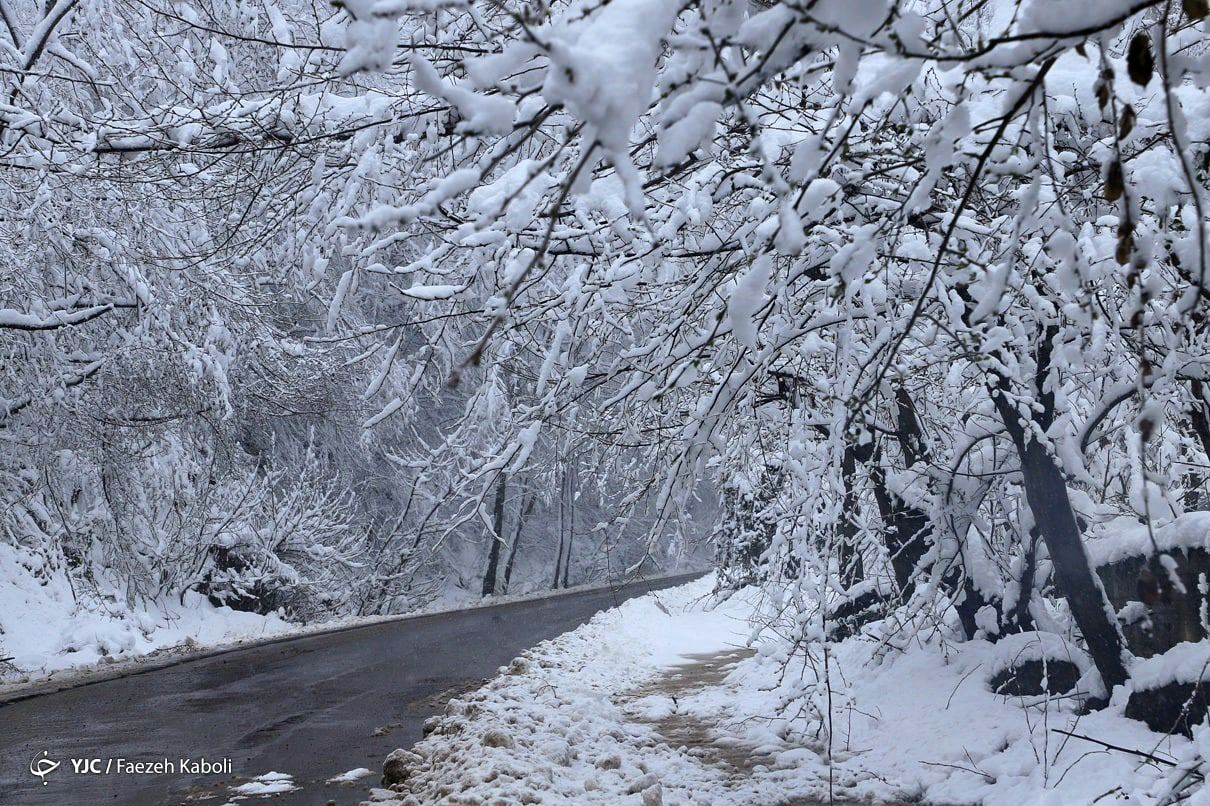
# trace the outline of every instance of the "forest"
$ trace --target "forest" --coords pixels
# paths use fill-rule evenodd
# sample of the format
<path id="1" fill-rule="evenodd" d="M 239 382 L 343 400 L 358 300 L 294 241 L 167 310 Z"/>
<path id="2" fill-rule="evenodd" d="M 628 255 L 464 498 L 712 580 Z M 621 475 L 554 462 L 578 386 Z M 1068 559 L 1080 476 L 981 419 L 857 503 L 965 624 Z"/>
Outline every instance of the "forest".
<path id="1" fill-rule="evenodd" d="M 0 582 L 0 602 L 33 597 L 68 621 L 90 614 L 124 625 L 87 652 L 120 653 L 149 633 L 148 614 L 216 606 L 298 620 L 399 612 L 430 604 L 706 566 L 717 568 L 719 598 L 754 589 L 772 606 L 787 656 L 826 657 L 832 644 L 863 633 L 888 653 L 907 640 L 992 641 L 1040 634 L 1035 686 L 1096 712 L 1119 697 L 1156 731 L 1205 729 L 1210 545 L 1210 69 L 1206 0 L 180 0 L 0 0 Z M 1195 763 L 1170 782 L 1173 803 L 1203 780 Z M 0 657 L 22 628 L 0 613 Z"/>

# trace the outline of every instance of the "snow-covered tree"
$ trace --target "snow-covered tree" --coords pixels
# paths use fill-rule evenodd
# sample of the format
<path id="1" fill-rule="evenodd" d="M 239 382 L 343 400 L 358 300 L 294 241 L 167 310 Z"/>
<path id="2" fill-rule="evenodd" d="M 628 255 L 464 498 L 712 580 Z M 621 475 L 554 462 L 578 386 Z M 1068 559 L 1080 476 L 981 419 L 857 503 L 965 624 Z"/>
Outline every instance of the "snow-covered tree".
<path id="1" fill-rule="evenodd" d="M 859 593 L 956 609 L 967 635 L 1062 626 L 1042 596 L 1057 593 L 1060 619 L 1080 634 L 1108 688 L 1126 679 L 1124 644 L 1084 549 L 1087 526 L 1117 514 L 1168 518 L 1199 499 L 1183 491 L 1204 481 L 1178 468 L 1204 465 L 1206 342 L 1205 86 L 1204 3 L 830 0 L 766 4 L 616 0 L 610 2 L 387 4 L 350 2 L 343 73 L 374 75 L 416 90 L 407 133 L 383 130 L 362 158 L 378 179 L 336 221 L 353 276 L 392 275 L 428 322 L 457 317 L 463 337 L 449 359 L 454 384 L 529 350 L 541 356 L 541 372 L 498 456 L 518 452 L 531 425 L 556 423 L 590 395 L 604 440 L 641 447 L 662 472 L 657 506 L 672 512 L 710 472 L 732 517 L 730 558 L 760 554 L 770 590 L 823 585 L 809 600 L 853 602 Z"/>

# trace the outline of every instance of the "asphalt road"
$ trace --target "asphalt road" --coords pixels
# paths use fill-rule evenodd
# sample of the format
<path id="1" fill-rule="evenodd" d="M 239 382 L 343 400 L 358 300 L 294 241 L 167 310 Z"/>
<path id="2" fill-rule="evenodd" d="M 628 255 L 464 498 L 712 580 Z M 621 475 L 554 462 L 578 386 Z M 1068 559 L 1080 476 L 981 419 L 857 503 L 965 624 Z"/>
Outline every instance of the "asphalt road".
<path id="1" fill-rule="evenodd" d="M 369 787 L 377 784 L 383 756 L 396 747 L 407 747 L 421 738 L 424 719 L 442 711 L 449 696 L 476 686 L 523 650 L 586 622 L 593 614 L 646 591 L 681 584 L 697 574 L 592 591 L 373 625 L 242 649 L 165 668 L 0 705 L 0 806 L 226 803 L 232 787 L 271 770 L 291 774 L 300 790 L 263 802 L 277 804 L 355 804 L 365 797 Z M 118 774 L 116 759 L 152 761 L 202 758 L 212 761 L 231 760 L 232 774 Z M 324 784 L 328 778 L 362 766 L 375 772 L 357 785 Z M 70 759 L 100 759 L 92 765 L 109 773 L 76 773 Z M 30 771 L 39 758 L 61 763 L 41 780 Z"/>

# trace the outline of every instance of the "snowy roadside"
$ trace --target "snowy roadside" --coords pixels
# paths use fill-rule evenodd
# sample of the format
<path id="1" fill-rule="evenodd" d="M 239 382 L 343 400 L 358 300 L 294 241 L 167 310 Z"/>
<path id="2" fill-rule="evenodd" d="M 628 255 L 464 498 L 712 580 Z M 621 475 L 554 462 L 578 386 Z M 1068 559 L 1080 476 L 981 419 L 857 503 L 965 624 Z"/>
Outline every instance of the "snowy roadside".
<path id="1" fill-rule="evenodd" d="M 754 596 L 740 596 L 715 607 L 710 602 L 711 577 L 681 587 L 638 598 L 524 654 L 483 689 L 449 703 L 446 715 L 432 720 L 429 735 L 409 751 L 396 751 L 387 765 L 393 788 L 372 790 L 371 803 L 400 805 L 494 803 L 760 804 L 768 806 L 835 801 L 1021 804 L 1155 803 L 1167 777 L 1193 745 L 1182 737 L 1165 737 L 1122 715 L 1124 702 L 1081 716 L 1073 698 L 994 695 L 988 682 L 1010 657 L 1031 654 L 1027 637 L 994 645 L 981 640 L 955 644 L 919 637 L 899 645 L 877 638 L 885 623 L 831 647 L 825 668 L 821 652 L 787 661 L 784 640 L 768 633 L 743 648 L 760 608 Z M 1110 750 L 1089 738 L 1152 756 Z"/>
<path id="2" fill-rule="evenodd" d="M 170 601 L 152 610 L 112 617 L 102 612 L 73 612 L 66 608 L 33 608 L 40 615 L 36 621 L 23 614 L 31 611 L 4 607 L 6 597 L 0 596 L 0 656 L 13 659 L 0 665 L 0 703 L 166 667 L 188 661 L 304 636 L 321 635 L 365 626 L 555 597 L 619 586 L 615 584 L 585 584 L 558 590 L 511 594 L 462 602 L 442 601 L 401 614 L 370 616 L 349 616 L 305 624 L 291 622 L 275 614 L 260 615 L 213 606 L 201 596 L 188 593 L 182 606 Z M 12 601 L 22 592 L 1 590 Z M 5 612 L 18 616 L 11 623 L 2 619 Z"/>
<path id="3" fill-rule="evenodd" d="M 410 752 L 393 754 L 408 772 L 404 793 L 375 788 L 372 795 L 375 802 L 410 804 L 448 803 L 619 803 L 631 793 L 635 802 L 654 803 L 655 793 L 692 802 L 710 802 L 710 792 L 725 790 L 724 775 L 661 743 L 653 730 L 627 717 L 619 695 L 650 681 L 688 654 L 713 652 L 744 645 L 751 608 L 746 601 L 708 610 L 701 605 L 712 589 L 713 575 L 683 586 L 633 599 L 596 616 L 586 624 L 525 653 L 484 689 L 449 703 L 446 716 L 437 718 L 433 732 Z"/>

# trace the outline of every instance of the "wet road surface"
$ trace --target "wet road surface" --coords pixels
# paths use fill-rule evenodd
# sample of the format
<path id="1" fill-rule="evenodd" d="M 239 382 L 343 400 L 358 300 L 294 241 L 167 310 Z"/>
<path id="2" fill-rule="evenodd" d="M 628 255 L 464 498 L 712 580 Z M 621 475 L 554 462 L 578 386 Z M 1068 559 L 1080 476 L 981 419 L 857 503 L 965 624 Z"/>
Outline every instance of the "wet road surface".
<path id="1" fill-rule="evenodd" d="M 526 648 L 571 629 L 626 598 L 689 581 L 694 574 L 542 599 L 377 624 L 233 651 L 164 668 L 0 705 L 0 806 L 227 803 L 233 787 L 270 771 L 292 774 L 297 791 L 269 799 L 248 798 L 240 804 L 356 804 L 378 783 L 383 757 L 395 747 L 407 747 L 421 738 L 424 719 L 443 710 L 446 698 L 476 686 Z M 181 759 L 204 759 L 212 763 L 230 759 L 232 773 L 117 773 L 116 760 L 163 761 L 179 768 Z M 374 771 L 355 785 L 325 783 L 326 779 L 361 766 Z M 30 771 L 40 758 L 61 763 L 41 780 Z M 70 759 L 91 759 L 99 773 L 75 773 Z"/>

